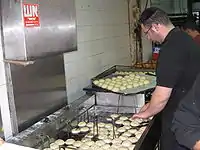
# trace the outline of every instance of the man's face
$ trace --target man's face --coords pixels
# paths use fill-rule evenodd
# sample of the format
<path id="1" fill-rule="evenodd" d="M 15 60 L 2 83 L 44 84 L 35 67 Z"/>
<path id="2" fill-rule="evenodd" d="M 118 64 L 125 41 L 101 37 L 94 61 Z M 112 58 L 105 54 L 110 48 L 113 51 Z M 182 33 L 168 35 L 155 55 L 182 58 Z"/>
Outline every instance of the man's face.
<path id="1" fill-rule="evenodd" d="M 147 38 L 153 42 L 163 43 L 162 42 L 162 41 L 160 33 L 159 26 L 154 24 L 153 24 L 150 26 L 149 27 L 145 26 L 142 24 L 141 27 L 144 34 Z"/>

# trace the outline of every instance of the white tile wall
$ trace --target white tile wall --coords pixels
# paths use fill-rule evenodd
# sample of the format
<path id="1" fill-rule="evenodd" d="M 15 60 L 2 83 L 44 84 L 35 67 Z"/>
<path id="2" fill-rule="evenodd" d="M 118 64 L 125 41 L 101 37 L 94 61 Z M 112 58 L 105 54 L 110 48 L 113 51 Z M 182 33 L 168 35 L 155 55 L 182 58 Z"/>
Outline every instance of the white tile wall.
<path id="1" fill-rule="evenodd" d="M 88 85 L 91 78 L 95 76 L 103 71 L 116 64 L 130 65 L 131 61 L 129 51 L 128 18 L 128 7 L 127 0 L 76 0 L 77 29 L 78 43 L 78 51 L 67 53 L 64 56 L 65 62 L 66 82 L 68 98 L 69 102 L 72 102 L 80 97 L 85 93 L 81 89 Z"/>

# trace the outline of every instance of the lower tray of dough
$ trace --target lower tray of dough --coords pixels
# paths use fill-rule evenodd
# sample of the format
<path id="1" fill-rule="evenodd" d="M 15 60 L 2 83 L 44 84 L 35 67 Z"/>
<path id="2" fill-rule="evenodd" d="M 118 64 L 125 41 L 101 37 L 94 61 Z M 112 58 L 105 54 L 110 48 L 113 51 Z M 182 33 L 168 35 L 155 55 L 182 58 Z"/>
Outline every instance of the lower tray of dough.
<path id="1" fill-rule="evenodd" d="M 89 116 L 86 116 L 85 119 L 75 118 L 70 124 L 67 128 L 66 131 L 71 128 L 70 132 L 64 135 L 63 137 L 61 136 L 55 141 L 50 143 L 50 145 L 43 150 L 68 150 L 72 149 L 85 150 L 108 150 L 106 149 L 115 150 L 117 149 L 122 150 L 133 150 L 142 137 L 146 134 L 148 126 L 152 120 L 151 119 L 147 120 L 143 120 L 139 119 L 133 120 L 131 118 L 132 114 L 122 113 L 117 114 L 112 112 L 108 112 L 102 111 L 98 111 L 98 107 L 93 110 L 89 111 Z"/>

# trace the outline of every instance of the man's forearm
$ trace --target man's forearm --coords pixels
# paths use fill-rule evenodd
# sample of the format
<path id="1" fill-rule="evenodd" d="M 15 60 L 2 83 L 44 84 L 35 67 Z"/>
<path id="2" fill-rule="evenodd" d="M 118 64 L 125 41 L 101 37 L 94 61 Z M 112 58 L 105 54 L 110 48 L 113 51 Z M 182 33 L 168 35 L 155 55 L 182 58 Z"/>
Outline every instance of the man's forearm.
<path id="1" fill-rule="evenodd" d="M 159 86 L 158 85 L 153 93 L 152 97 L 146 110 L 133 115 L 133 118 L 148 118 L 155 115 L 156 114 L 163 110 L 163 109 L 167 103 L 169 98 L 171 94 L 172 88 L 168 88 Z"/>
<path id="2" fill-rule="evenodd" d="M 152 98 L 150 102 L 149 106 L 147 110 L 150 115 L 152 116 L 162 111 L 163 109 L 166 105 L 168 101 L 169 97 L 165 97 L 161 95 L 158 94 L 154 94 L 153 93 Z"/>

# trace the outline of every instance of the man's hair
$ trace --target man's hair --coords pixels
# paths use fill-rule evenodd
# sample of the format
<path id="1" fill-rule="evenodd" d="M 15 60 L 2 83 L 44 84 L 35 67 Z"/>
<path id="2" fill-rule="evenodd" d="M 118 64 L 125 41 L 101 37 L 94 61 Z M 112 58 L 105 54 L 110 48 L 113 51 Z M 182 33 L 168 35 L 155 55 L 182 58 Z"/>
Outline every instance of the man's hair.
<path id="1" fill-rule="evenodd" d="M 191 20 L 186 21 L 182 26 L 182 28 L 183 30 L 190 29 L 194 31 L 199 31 L 199 27 L 196 25 L 195 21 L 190 19 Z"/>
<path id="2" fill-rule="evenodd" d="M 153 24 L 158 24 L 167 25 L 165 26 L 172 24 L 166 12 L 156 7 L 151 7 L 146 9 L 142 12 L 142 13 L 139 20 L 139 23 L 144 25 L 145 26 L 151 26 Z"/>

